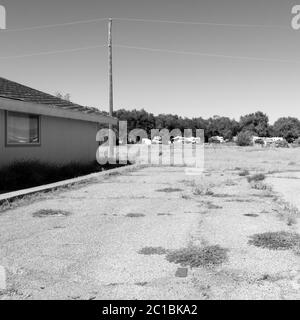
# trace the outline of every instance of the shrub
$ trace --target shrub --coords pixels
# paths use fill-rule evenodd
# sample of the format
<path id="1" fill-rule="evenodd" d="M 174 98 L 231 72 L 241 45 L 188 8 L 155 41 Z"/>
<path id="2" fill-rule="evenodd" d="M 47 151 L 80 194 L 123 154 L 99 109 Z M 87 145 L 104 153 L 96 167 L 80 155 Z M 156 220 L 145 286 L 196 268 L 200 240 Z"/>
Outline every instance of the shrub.
<path id="1" fill-rule="evenodd" d="M 283 140 L 275 142 L 275 147 L 280 148 L 289 148 L 289 144 L 286 140 Z"/>
<path id="2" fill-rule="evenodd" d="M 298 147 L 300 147 L 300 138 L 297 138 L 297 139 L 293 141 L 293 146 Z"/>
<path id="3" fill-rule="evenodd" d="M 75 163 L 71 163 L 64 165 L 59 165 L 43 163 L 38 161 L 18 161 L 0 169 L 0 190 L 5 191 L 12 191 L 29 188 L 41 185 L 52 183 L 85 175 L 95 172 L 101 171 L 104 169 L 110 169 L 116 167 L 123 166 L 118 164 L 114 165 L 108 165 L 100 166 L 96 161 L 88 164 Z"/>
<path id="4" fill-rule="evenodd" d="M 265 180 L 266 176 L 264 174 L 260 173 L 261 174 L 256 174 L 248 177 L 247 180 L 249 183 L 254 182 L 256 182 Z"/>
<path id="5" fill-rule="evenodd" d="M 247 132 L 240 132 L 237 136 L 237 140 L 236 142 L 238 146 L 248 146 L 252 145 L 252 137 L 251 133 Z"/>

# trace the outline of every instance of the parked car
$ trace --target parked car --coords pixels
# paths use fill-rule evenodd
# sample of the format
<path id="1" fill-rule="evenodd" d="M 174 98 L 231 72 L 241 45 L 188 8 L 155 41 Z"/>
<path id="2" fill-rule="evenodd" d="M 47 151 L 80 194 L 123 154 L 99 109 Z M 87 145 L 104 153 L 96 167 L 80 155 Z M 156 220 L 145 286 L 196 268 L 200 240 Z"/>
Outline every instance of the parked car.
<path id="1" fill-rule="evenodd" d="M 219 136 L 211 136 L 213 137 L 209 138 L 208 142 L 211 143 L 220 143 L 218 144 L 223 143 L 225 142 L 223 137 Z"/>
<path id="2" fill-rule="evenodd" d="M 152 143 L 153 142 L 149 139 L 146 138 L 142 139 L 142 144 L 147 145 L 151 145 Z"/>

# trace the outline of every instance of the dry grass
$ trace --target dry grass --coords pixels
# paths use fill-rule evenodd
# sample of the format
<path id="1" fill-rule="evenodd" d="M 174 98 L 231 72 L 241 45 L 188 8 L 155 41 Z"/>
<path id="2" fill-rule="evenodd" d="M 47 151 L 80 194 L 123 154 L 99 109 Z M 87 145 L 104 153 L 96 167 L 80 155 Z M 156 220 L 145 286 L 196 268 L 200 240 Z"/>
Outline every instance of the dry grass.
<path id="1" fill-rule="evenodd" d="M 234 186 L 238 184 L 234 181 L 235 180 L 230 179 L 228 179 L 225 181 L 225 185 L 228 186 Z"/>
<path id="2" fill-rule="evenodd" d="M 250 184 L 251 188 L 256 190 L 260 190 L 272 192 L 272 188 L 271 186 L 264 183 L 260 181 L 251 181 Z"/>
<path id="3" fill-rule="evenodd" d="M 184 184 L 189 187 L 196 187 L 196 183 L 195 180 L 183 180 L 179 181 L 179 182 Z"/>
<path id="4" fill-rule="evenodd" d="M 183 191 L 182 189 L 178 188 L 166 188 L 157 190 L 155 191 L 159 192 L 164 192 L 168 193 L 179 192 Z"/>
<path id="5" fill-rule="evenodd" d="M 183 194 L 182 193 L 181 198 L 185 200 L 190 200 L 191 198 L 191 196 L 187 194 Z"/>
<path id="6" fill-rule="evenodd" d="M 59 210 L 47 209 L 43 209 L 33 213 L 32 216 L 35 217 L 41 218 L 50 217 L 65 217 L 71 215 L 72 213 L 67 211 Z"/>
<path id="7" fill-rule="evenodd" d="M 194 187 L 193 194 L 193 195 L 197 195 L 195 196 L 201 195 L 205 195 L 210 196 L 214 194 L 212 190 L 208 187 L 203 186 L 199 186 L 195 188 Z"/>
<path id="8" fill-rule="evenodd" d="M 207 202 L 202 202 L 207 208 L 208 209 L 221 209 L 224 207 L 215 204 L 210 201 L 205 201 Z"/>
<path id="9" fill-rule="evenodd" d="M 136 218 L 145 217 L 145 214 L 137 213 L 130 213 L 125 216 L 131 218 Z"/>
<path id="10" fill-rule="evenodd" d="M 138 251 L 139 254 L 148 255 L 163 255 L 167 253 L 167 250 L 161 247 L 145 247 Z"/>
<path id="11" fill-rule="evenodd" d="M 245 169 L 246 170 L 241 171 L 239 174 L 239 176 L 249 176 L 250 174 L 250 172 L 249 171 Z"/>
<path id="12" fill-rule="evenodd" d="M 289 202 L 282 201 L 280 205 L 281 205 L 282 208 L 281 209 L 278 213 L 280 218 L 284 220 L 286 220 L 287 225 L 290 226 L 295 225 L 297 222 L 297 220 L 300 216 L 300 212 L 298 208 L 292 204 L 288 203 Z"/>
<path id="13" fill-rule="evenodd" d="M 176 263 L 182 266 L 190 266 L 191 268 L 196 267 L 211 267 L 219 265 L 223 263 L 228 259 L 227 254 L 228 250 L 217 245 L 215 246 L 207 246 L 202 248 L 198 247 L 190 247 L 172 251 L 167 254 L 166 259 L 170 262 Z"/>

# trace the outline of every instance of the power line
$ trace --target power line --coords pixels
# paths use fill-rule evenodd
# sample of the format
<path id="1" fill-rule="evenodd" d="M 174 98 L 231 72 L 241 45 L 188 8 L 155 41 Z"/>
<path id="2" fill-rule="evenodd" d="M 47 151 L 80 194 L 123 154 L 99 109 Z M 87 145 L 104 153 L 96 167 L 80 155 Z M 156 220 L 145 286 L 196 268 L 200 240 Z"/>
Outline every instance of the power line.
<path id="1" fill-rule="evenodd" d="M 290 63 L 295 63 L 299 65 L 300 61 L 292 60 L 275 59 L 269 58 L 254 57 L 240 56 L 224 55 L 218 54 L 202 53 L 198 52 L 180 51 L 164 49 L 153 48 L 143 47 L 132 46 L 122 45 L 114 45 L 114 47 L 124 48 L 129 49 L 143 50 L 155 52 L 162 52 L 179 54 L 190 55 L 209 57 L 219 58 L 234 59 L 244 60 L 259 61 L 273 62 Z"/>
<path id="2" fill-rule="evenodd" d="M 114 20 L 119 21 L 138 22 L 161 23 L 173 24 L 190 25 L 201 25 L 221 27 L 230 27 L 253 28 L 266 28 L 270 29 L 273 28 L 290 29 L 290 26 L 276 25 L 270 25 L 248 24 L 233 24 L 225 23 L 203 22 L 184 21 L 164 20 L 149 19 L 129 18 L 113 18 Z M 80 24 L 94 23 L 102 21 L 108 20 L 108 18 L 96 18 L 98 19 L 81 20 L 64 23 L 55 24 L 43 25 L 28 27 L 12 29 L 0 30 L 4 33 L 13 32 L 19 32 L 26 31 L 43 29 L 75 25 Z"/>
<path id="3" fill-rule="evenodd" d="M 164 49 L 144 47 L 121 45 L 116 44 L 114 47 L 129 49 L 150 51 L 151 52 L 160 52 L 177 54 L 199 56 L 217 58 L 222 58 L 238 60 L 262 61 L 268 62 L 289 63 L 300 64 L 300 61 L 292 60 L 277 59 L 257 57 L 239 56 L 216 54 L 196 52 L 186 51 L 181 51 Z M 40 52 L 21 55 L 9 56 L 0 56 L 0 60 L 23 58 L 39 56 L 56 54 L 63 53 L 68 53 L 89 50 L 100 48 L 104 48 L 108 46 L 105 45 L 98 45 L 94 46 L 81 47 L 70 49 L 50 51 Z"/>
<path id="4" fill-rule="evenodd" d="M 103 21 L 108 19 L 106 18 L 98 18 L 100 19 L 82 20 L 64 23 L 56 24 L 44 25 L 28 27 L 21 28 L 15 29 L 10 29 L 2 30 L 0 31 L 5 33 L 8 32 L 17 32 L 33 30 L 43 29 L 59 27 L 76 25 L 77 24 L 82 24 L 93 23 Z"/>
<path id="5" fill-rule="evenodd" d="M 263 25 L 255 24 L 257 25 L 251 24 L 232 24 L 224 23 L 204 22 L 200 22 L 184 21 L 164 20 L 145 19 L 125 18 L 114 18 L 114 20 L 118 21 L 139 22 L 161 23 L 175 24 L 192 25 L 200 25 L 215 26 L 234 27 L 255 28 L 275 28 L 290 29 L 290 27 L 289 26 L 279 25 Z"/>
<path id="6" fill-rule="evenodd" d="M 22 58 L 40 56 L 45 55 L 49 55 L 63 53 L 68 53 L 82 51 L 93 49 L 102 48 L 106 47 L 106 45 L 98 45 L 96 46 L 82 47 L 70 49 L 61 50 L 51 51 L 40 52 L 28 54 L 11 56 L 0 56 L 1 61 L 2 59 L 11 59 Z"/>

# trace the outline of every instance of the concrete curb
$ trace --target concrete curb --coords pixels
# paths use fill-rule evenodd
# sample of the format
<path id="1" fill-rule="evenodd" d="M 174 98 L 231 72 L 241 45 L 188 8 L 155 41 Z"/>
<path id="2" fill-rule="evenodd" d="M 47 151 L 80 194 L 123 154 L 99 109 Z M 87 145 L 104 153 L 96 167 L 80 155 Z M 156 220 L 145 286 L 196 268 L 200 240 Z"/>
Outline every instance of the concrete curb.
<path id="1" fill-rule="evenodd" d="M 55 189 L 72 186 L 82 182 L 87 182 L 94 179 L 99 179 L 108 176 L 116 174 L 121 174 L 127 172 L 134 171 L 145 167 L 145 165 L 138 164 L 130 165 L 101 172 L 91 174 L 54 183 L 17 191 L 3 194 L 0 195 L 0 205 L 6 202 L 10 202 L 16 199 L 18 199 L 28 195 L 30 195 L 41 192 L 48 192 Z"/>
<path id="2" fill-rule="evenodd" d="M 4 290 L 8 289 L 6 287 L 6 272 L 4 267 L 0 265 L 0 290 Z"/>

